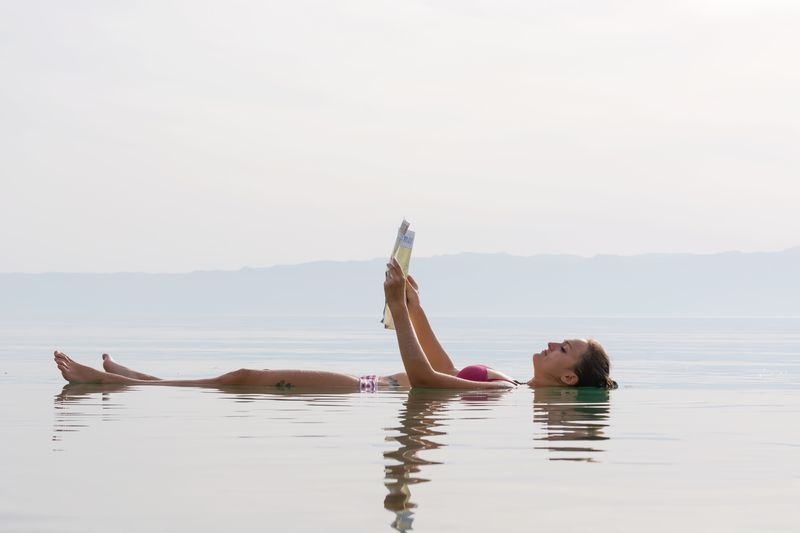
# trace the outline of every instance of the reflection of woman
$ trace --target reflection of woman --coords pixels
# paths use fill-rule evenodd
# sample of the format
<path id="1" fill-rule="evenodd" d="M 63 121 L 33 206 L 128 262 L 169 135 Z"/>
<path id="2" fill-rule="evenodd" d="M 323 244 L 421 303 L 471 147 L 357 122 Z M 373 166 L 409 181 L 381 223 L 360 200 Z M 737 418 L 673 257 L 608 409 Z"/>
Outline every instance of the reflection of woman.
<path id="1" fill-rule="evenodd" d="M 389 492 L 384 501 L 384 507 L 397 515 L 391 526 L 400 531 L 412 530 L 413 510 L 418 506 L 412 499 L 410 486 L 430 480 L 419 476 L 422 466 L 443 464 L 420 456 L 420 452 L 438 449 L 447 445 L 432 439 L 446 435 L 446 423 L 451 417 L 447 415 L 452 405 L 456 408 L 466 402 L 487 402 L 501 398 L 495 394 L 480 394 L 452 391 L 422 390 L 414 389 L 409 392 L 408 398 L 398 416 L 399 425 L 388 429 L 399 433 L 388 438 L 400 444 L 396 450 L 384 453 L 384 457 L 395 462 L 386 466 L 386 485 Z M 610 394 L 607 390 L 592 388 L 542 388 L 534 390 L 534 425 L 544 425 L 544 433 L 535 440 L 549 441 L 546 445 L 535 447 L 554 453 L 550 460 L 595 461 L 598 453 L 604 451 L 598 447 L 599 441 L 608 440 L 604 430 L 608 427 Z M 584 444 L 580 441 L 593 441 Z"/>
<path id="2" fill-rule="evenodd" d="M 395 514 L 392 527 L 399 531 L 407 531 L 412 529 L 417 501 L 412 500 L 412 485 L 429 482 L 437 470 L 427 466 L 442 464 L 421 453 L 443 448 L 450 419 L 464 419 L 464 413 L 457 413 L 466 405 L 487 404 L 508 396 L 504 394 L 447 390 L 411 389 L 397 416 L 397 423 L 387 429 L 387 439 L 396 442 L 395 449 L 383 453 L 386 462 L 384 482 L 388 492 L 384 499 L 384 508 Z M 585 388 L 543 388 L 533 390 L 533 418 L 535 426 L 543 430 L 534 437 L 545 445 L 535 447 L 553 454 L 550 460 L 593 461 L 601 451 L 601 442 L 610 438 L 605 435 L 609 417 L 609 394 L 608 390 Z M 54 445 L 58 446 L 64 433 L 77 431 L 80 426 L 76 422 L 82 408 L 95 408 L 107 402 L 110 418 L 118 418 L 118 411 L 110 400 L 113 393 L 126 388 L 119 385 L 91 386 L 83 385 L 66 385 L 56 399 L 57 404 Z M 276 394 L 284 399 L 286 394 L 296 396 L 296 391 L 265 390 L 261 388 L 221 387 L 222 391 L 241 401 Z M 471 421 L 477 417 L 474 409 L 467 416 Z M 489 410 L 485 416 L 495 417 L 495 410 Z M 99 396 L 104 402 L 96 402 Z"/>
<path id="3" fill-rule="evenodd" d="M 437 339 L 421 306 L 416 282 L 411 278 L 406 278 L 394 258 L 387 268 L 384 289 L 386 300 L 394 320 L 399 348 L 405 371 L 388 376 L 361 376 L 332 372 L 301 370 L 264 370 L 240 369 L 214 378 L 190 380 L 164 380 L 123 367 L 104 355 L 104 372 L 77 363 L 62 352 L 55 351 L 55 361 L 64 378 L 72 383 L 143 384 L 200 386 L 251 385 L 272 386 L 284 389 L 297 387 L 332 388 L 349 388 L 353 390 L 372 391 L 381 387 L 414 387 L 460 389 L 488 389 L 509 388 L 521 384 L 501 372 L 484 365 L 472 365 L 458 369 Z M 595 340 L 572 339 L 559 342 L 549 342 L 547 348 L 533 355 L 534 376 L 525 383 L 531 387 L 578 386 L 613 388 L 617 385 L 610 377 L 610 361 L 603 347 Z"/>
<path id="4" fill-rule="evenodd" d="M 409 391 L 409 396 L 399 414 L 399 426 L 386 429 L 400 433 L 386 438 L 400 443 L 398 449 L 384 453 L 384 458 L 396 462 L 385 467 L 386 485 L 389 492 L 384 501 L 384 508 L 397 514 L 391 526 L 400 531 L 412 530 L 413 510 L 417 505 L 411 500 L 410 485 L 430 481 L 417 476 L 422 466 L 442 464 L 419 456 L 418 452 L 437 449 L 446 445 L 431 440 L 430 438 L 445 435 L 443 429 L 449 403 L 463 401 L 487 401 L 496 397 L 486 394 L 477 395 L 473 393 L 467 396 L 463 392 L 455 391 L 415 389 Z"/>
<path id="5" fill-rule="evenodd" d="M 593 461 L 595 454 L 603 450 L 598 448 L 598 441 L 609 440 L 604 431 L 608 427 L 609 411 L 609 394 L 608 390 L 585 388 L 534 389 L 534 424 L 544 424 L 544 434 L 535 438 L 551 443 L 537 448 L 560 453 L 553 460 Z M 581 445 L 575 445 L 581 441 L 592 441 Z"/>

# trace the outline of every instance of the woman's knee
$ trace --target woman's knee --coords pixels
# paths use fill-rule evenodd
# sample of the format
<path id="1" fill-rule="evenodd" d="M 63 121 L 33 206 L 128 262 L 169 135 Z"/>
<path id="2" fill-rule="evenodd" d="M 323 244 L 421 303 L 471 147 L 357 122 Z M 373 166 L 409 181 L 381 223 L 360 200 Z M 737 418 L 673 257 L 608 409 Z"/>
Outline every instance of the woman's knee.
<path id="1" fill-rule="evenodd" d="M 239 385 L 248 384 L 254 371 L 246 368 L 241 368 L 218 377 L 217 380 L 221 385 Z"/>

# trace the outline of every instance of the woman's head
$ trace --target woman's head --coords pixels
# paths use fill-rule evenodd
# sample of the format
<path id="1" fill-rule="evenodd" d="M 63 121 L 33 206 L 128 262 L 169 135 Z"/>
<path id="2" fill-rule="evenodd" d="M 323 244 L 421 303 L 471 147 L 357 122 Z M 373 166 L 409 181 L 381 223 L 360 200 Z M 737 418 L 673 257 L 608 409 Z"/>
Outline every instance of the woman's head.
<path id="1" fill-rule="evenodd" d="M 574 371 L 578 378 L 578 386 L 598 387 L 608 389 L 612 389 L 617 388 L 617 384 L 610 376 L 610 359 L 607 353 L 601 344 L 597 341 L 593 339 L 587 339 L 587 348 L 581 360 L 574 369 Z"/>
<path id="2" fill-rule="evenodd" d="M 610 360 L 605 350 L 598 341 L 591 339 L 569 339 L 559 343 L 555 342 L 548 343 L 547 349 L 533 355 L 534 377 L 529 384 L 536 386 L 579 386 L 608 388 L 616 388 L 616 382 L 610 378 Z"/>

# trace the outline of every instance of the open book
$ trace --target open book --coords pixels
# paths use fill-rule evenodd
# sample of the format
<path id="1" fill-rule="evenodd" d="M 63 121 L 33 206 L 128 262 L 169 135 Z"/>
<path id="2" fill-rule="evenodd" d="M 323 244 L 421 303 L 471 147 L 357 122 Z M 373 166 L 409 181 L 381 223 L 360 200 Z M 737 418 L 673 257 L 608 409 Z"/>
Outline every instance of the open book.
<path id="1" fill-rule="evenodd" d="M 395 258 L 400 265 L 404 275 L 408 275 L 411 255 L 414 240 L 415 232 L 408 229 L 411 224 L 404 219 L 400 226 L 390 258 Z M 382 321 L 386 329 L 394 329 L 394 323 L 387 304 L 385 304 Z"/>

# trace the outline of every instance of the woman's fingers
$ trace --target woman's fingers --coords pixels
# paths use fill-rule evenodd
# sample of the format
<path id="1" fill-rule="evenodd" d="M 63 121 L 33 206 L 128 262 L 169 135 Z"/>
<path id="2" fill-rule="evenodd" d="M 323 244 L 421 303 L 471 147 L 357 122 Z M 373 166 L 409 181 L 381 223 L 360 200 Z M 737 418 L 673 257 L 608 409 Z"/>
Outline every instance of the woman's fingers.
<path id="1" fill-rule="evenodd" d="M 387 263 L 387 278 L 390 273 L 393 277 L 404 278 L 401 266 L 400 265 L 395 258 L 392 258 L 390 263 Z"/>
<path id="2" fill-rule="evenodd" d="M 405 280 L 405 276 L 399 264 L 393 257 L 392 259 L 387 265 L 387 277 L 396 278 L 396 279 Z"/>
<path id="3" fill-rule="evenodd" d="M 411 275 L 408 275 L 406 279 L 407 279 L 408 283 L 416 290 L 420 289 L 419 288 L 417 283 Z"/>
<path id="4" fill-rule="evenodd" d="M 401 276 L 391 269 L 387 269 L 386 274 L 385 285 L 393 284 L 391 285 L 398 284 L 405 284 Z"/>

